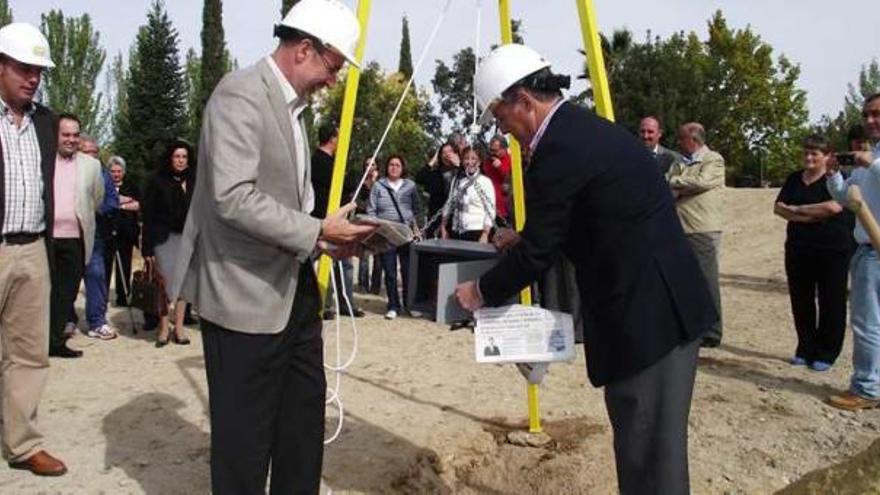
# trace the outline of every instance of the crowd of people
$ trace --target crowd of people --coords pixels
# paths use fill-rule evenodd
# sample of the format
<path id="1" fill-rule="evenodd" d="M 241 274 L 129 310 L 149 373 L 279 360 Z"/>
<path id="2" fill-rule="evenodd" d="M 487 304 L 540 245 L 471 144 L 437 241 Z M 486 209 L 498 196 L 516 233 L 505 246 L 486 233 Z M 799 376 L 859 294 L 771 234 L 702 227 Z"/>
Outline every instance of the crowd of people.
<path id="1" fill-rule="evenodd" d="M 84 353 L 68 345 L 77 331 L 100 340 L 113 340 L 119 333 L 106 319 L 112 279 L 116 306 L 130 306 L 135 250 L 143 256 L 144 270 L 162 280 L 163 309 L 145 316 L 145 327 L 157 329 L 155 347 L 190 344 L 185 325 L 193 320 L 188 303 L 193 303 L 201 316 L 212 421 L 212 477 L 216 491 L 264 487 L 269 456 L 242 463 L 242 448 L 298 459 L 296 473 L 272 473 L 273 485 L 312 488 L 319 472 L 325 386 L 320 361 L 320 305 L 314 271 L 317 253 L 329 253 L 340 263 L 335 285 L 346 290 L 342 316 L 361 317 L 366 313 L 354 303 L 354 289 L 377 294 L 384 281 L 388 321 L 407 313 L 410 244 L 372 255 L 357 246 L 376 226 L 347 220 L 352 213 L 411 226 L 415 239 L 434 238 L 492 244 L 504 253 L 497 268 L 457 288 L 458 302 L 468 310 L 501 302 L 551 269 L 569 273 L 538 286 L 565 285 L 590 352 L 590 380 L 606 389 L 622 492 L 648 482 L 676 493 L 687 487 L 686 427 L 698 347 L 719 347 L 723 339 L 719 262 L 723 225 L 724 158 L 708 146 L 706 129 L 697 121 L 678 125 L 677 151 L 663 147 L 660 117 L 647 115 L 640 123 L 637 138 L 560 98 L 566 84 L 537 53 L 521 45 L 502 46 L 483 61 L 476 79 L 493 77 L 493 63 L 514 67 L 515 79 L 489 85 L 495 93 L 478 96 L 488 115 L 523 144 L 530 226 L 520 234 L 513 231 L 512 161 L 505 135 L 495 135 L 485 144 L 454 133 L 411 175 L 406 158 L 393 152 L 345 178 L 341 210 L 328 212 L 339 131 L 331 121 L 320 127 L 315 148 L 310 151 L 300 119 L 308 94 L 332 84 L 344 63 L 354 63 L 352 48 L 359 32 L 351 12 L 331 10 L 341 24 L 313 23 L 309 9 L 338 8 L 329 0 L 305 0 L 276 29 L 280 47 L 256 65 L 225 78 L 209 101 L 199 151 L 210 157 L 198 161 L 190 142 L 172 141 L 143 188 L 127 178 L 126 157 L 112 156 L 103 165 L 97 141 L 81 133 L 79 117 L 66 113 L 57 115 L 33 100 L 44 70 L 53 67 L 46 40 L 35 27 L 17 22 L 0 29 L 0 39 L 15 39 L 30 52 L 0 45 L 0 136 L 2 143 L 0 286 L 2 293 L 2 445 L 12 467 L 43 475 L 63 475 L 67 466 L 44 450 L 35 415 L 51 358 L 80 358 Z M 880 212 L 880 147 L 880 94 L 865 99 L 864 126 L 852 129 L 848 154 L 836 155 L 825 137 L 813 134 L 804 140 L 802 168 L 787 177 L 772 211 L 787 221 L 785 263 L 797 342 L 790 364 L 827 372 L 841 353 L 846 325 L 848 286 L 853 330 L 853 376 L 847 390 L 828 399 L 831 405 L 849 410 L 880 406 L 880 264 L 870 235 L 846 208 L 850 187 L 859 186 L 870 210 Z M 633 417 L 657 414 L 646 428 L 675 430 L 666 439 L 635 439 Z M 307 440 L 264 418 L 282 413 L 312 427 Z M 293 406 L 276 399 L 287 391 L 321 399 Z M 80 324 L 74 307 L 82 283 L 85 288 L 85 322 Z M 256 131 L 249 126 L 274 114 L 278 124 Z M 242 391 L 261 399 L 243 408 L 239 401 Z M 275 113 L 269 102 L 285 100 L 290 112 Z M 287 376 L 292 362 L 302 366 L 302 376 Z M 674 390 L 675 400 L 664 401 L 659 390 Z M 589 151 L 581 142 L 585 135 L 597 141 Z M 663 460 L 651 455 L 657 448 L 671 454 Z M 633 316 L 629 303 L 645 310 Z M 266 378 L 249 382 L 249 372 Z M 340 316 L 324 308 L 324 318 Z"/>

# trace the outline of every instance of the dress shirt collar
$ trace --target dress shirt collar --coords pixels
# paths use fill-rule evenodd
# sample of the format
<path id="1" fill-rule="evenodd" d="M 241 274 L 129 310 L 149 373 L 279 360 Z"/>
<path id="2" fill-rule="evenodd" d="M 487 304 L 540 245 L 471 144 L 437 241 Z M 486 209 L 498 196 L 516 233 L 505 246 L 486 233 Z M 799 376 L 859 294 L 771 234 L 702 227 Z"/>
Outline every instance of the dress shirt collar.
<path id="1" fill-rule="evenodd" d="M 0 95 L 0 114 L 5 118 L 11 123 L 13 123 L 13 113 L 11 109 L 4 99 Z M 29 102 L 25 108 L 23 113 L 27 117 L 31 117 L 36 110 L 36 106 L 33 102 Z"/>
<path id="2" fill-rule="evenodd" d="M 688 164 L 697 162 L 702 161 L 703 155 L 709 151 L 708 146 L 704 144 L 691 155 L 688 159 Z"/>
<path id="3" fill-rule="evenodd" d="M 60 153 L 56 155 L 56 163 L 61 164 L 66 164 L 68 165 L 72 163 L 75 163 L 75 155 L 70 155 L 72 156 L 65 158 Z"/>
<path id="4" fill-rule="evenodd" d="M 307 99 L 298 96 L 296 91 L 281 71 L 273 57 L 270 54 L 267 58 L 267 62 L 278 81 L 286 103 L 289 107 L 295 119 L 299 117 L 300 113 L 304 110 L 308 103 Z"/>
<path id="5" fill-rule="evenodd" d="M 529 155 L 532 156 L 545 132 L 550 122 L 557 111 L 566 100 L 563 98 L 559 98 L 550 110 L 533 137 L 529 146 Z"/>

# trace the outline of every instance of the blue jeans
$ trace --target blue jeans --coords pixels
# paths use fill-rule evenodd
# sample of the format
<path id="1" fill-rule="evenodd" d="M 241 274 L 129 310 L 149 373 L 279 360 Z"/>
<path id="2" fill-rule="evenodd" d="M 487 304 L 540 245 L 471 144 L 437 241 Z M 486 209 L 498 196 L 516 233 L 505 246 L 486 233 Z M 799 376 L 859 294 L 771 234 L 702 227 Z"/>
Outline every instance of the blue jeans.
<path id="1" fill-rule="evenodd" d="M 107 307 L 108 289 L 106 282 L 106 276 L 104 260 L 104 254 L 105 246 L 103 240 L 98 237 L 95 241 L 91 258 L 86 266 L 84 276 L 84 280 L 86 292 L 86 303 L 85 310 L 87 323 L 90 330 L 101 326 L 107 323 L 106 316 Z"/>
<path id="2" fill-rule="evenodd" d="M 862 245 L 857 250 L 853 257 L 851 265 L 851 293 L 850 298 L 853 333 L 853 372 L 850 388 L 851 392 L 868 399 L 880 399 L 880 260 L 872 248 Z"/>

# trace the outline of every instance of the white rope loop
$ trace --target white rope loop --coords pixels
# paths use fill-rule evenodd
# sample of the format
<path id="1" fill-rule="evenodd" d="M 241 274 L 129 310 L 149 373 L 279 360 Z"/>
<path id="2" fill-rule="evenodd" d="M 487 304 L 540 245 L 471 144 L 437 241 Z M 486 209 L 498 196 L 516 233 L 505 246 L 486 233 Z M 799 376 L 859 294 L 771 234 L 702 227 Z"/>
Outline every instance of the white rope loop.
<path id="1" fill-rule="evenodd" d="M 344 409 L 340 393 L 342 376 L 354 361 L 358 351 L 358 333 L 354 317 L 353 306 L 347 295 L 345 288 L 344 268 L 341 261 L 337 261 L 337 266 L 331 265 L 330 277 L 334 295 L 334 302 L 336 313 L 335 323 L 336 335 L 336 366 L 326 365 L 326 346 L 324 350 L 325 358 L 324 369 L 333 372 L 335 384 L 332 388 L 328 387 L 328 396 L 325 401 L 327 405 L 334 405 L 338 411 L 337 426 L 332 436 L 324 441 L 325 445 L 335 441 L 341 433 L 344 421 Z M 342 353 L 342 328 L 339 296 L 341 292 L 350 317 L 353 340 L 351 354 L 343 364 Z M 335 274 L 337 268 L 342 275 L 339 280 L 342 287 L 337 286 Z"/>

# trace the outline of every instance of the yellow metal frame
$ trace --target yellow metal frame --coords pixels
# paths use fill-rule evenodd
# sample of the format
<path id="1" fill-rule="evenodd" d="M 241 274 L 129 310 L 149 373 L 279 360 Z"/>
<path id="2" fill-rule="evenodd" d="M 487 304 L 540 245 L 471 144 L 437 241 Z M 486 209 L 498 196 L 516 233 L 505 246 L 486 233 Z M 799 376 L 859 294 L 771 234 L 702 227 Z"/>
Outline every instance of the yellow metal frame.
<path id="1" fill-rule="evenodd" d="M 592 0 L 574 0 L 577 6 L 597 114 L 614 122 L 614 113 L 601 44 Z M 336 154 L 327 211 L 328 215 L 336 211 L 340 205 L 348 153 L 350 146 L 360 71 L 351 65 L 348 70 L 339 131 L 339 142 Z M 515 139 L 511 139 L 509 150 L 512 161 L 512 178 L 515 227 L 518 232 L 523 229 L 526 217 L 521 148 Z M 356 51 L 356 59 L 362 62 L 372 0 L 359 0 L 357 12 L 361 28 L 361 34 Z M 542 432 L 538 396 L 538 385 L 531 385 L 527 387 L 529 419 L 529 432 Z M 500 29 L 503 44 L 513 43 L 510 4 L 510 0 L 499 0 Z M 326 296 L 329 280 L 331 259 L 325 255 L 321 257 L 318 270 L 318 278 L 322 301 Z M 525 288 L 519 297 L 523 305 L 532 305 L 531 289 Z"/>
<path id="2" fill-rule="evenodd" d="M 597 114 L 613 122 L 615 119 L 610 89 L 607 76 L 599 32 L 592 0 L 576 0 L 581 26 L 584 45 Z"/>
<path id="3" fill-rule="evenodd" d="M 345 175 L 347 167 L 347 159 L 350 147 L 360 75 L 360 70 L 351 64 L 348 69 L 339 130 L 338 144 L 334 159 L 334 166 L 327 210 L 328 215 L 338 210 L 340 206 Z M 362 63 L 366 42 L 366 36 L 372 0 L 359 0 L 358 4 L 357 13 L 361 29 L 361 33 L 355 53 L 356 60 Z M 328 289 L 331 263 L 332 259 L 324 254 L 320 259 L 318 269 L 318 283 L 321 301 L 325 301 Z"/>

